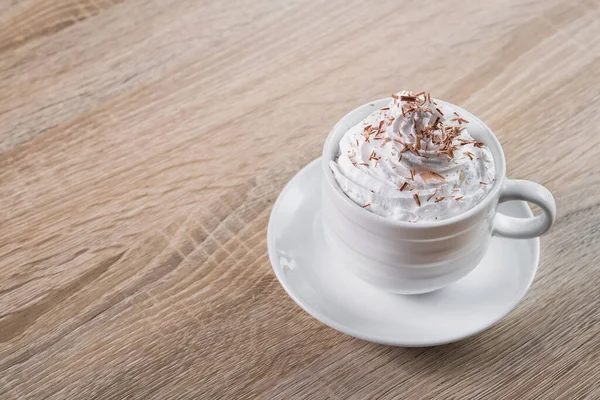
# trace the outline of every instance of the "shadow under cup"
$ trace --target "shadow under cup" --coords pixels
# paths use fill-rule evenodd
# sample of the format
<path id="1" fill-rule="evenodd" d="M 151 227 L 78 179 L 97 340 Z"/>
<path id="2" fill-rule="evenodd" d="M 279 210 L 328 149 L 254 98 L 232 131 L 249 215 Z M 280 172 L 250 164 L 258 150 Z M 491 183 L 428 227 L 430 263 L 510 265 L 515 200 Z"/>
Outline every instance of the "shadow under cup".
<path id="1" fill-rule="evenodd" d="M 442 221 L 412 223 L 394 220 L 377 215 L 355 204 L 340 188 L 335 180 L 328 163 L 339 154 L 339 143 L 344 134 L 374 111 L 387 105 L 392 99 L 382 99 L 357 108 L 342 118 L 327 137 L 323 150 L 322 165 L 322 182 L 323 228 L 328 245 L 353 273 L 362 279 L 386 291 L 403 294 L 416 294 L 430 292 L 443 287 L 465 276 L 477 266 L 484 256 L 491 242 L 495 216 L 501 190 L 505 180 L 505 158 L 499 142 L 490 129 L 475 116 L 459 107 L 449 104 L 471 121 L 467 126 L 471 135 L 488 146 L 494 158 L 496 170 L 496 180 L 485 198 L 473 208 L 457 216 Z"/>

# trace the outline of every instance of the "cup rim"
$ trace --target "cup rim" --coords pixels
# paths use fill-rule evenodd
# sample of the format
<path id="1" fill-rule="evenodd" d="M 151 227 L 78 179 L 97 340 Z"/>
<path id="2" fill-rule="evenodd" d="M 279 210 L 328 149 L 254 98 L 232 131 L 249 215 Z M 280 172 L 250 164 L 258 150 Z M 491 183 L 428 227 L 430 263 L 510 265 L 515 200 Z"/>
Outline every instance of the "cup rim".
<path id="1" fill-rule="evenodd" d="M 471 119 L 469 121 L 479 123 L 488 135 L 491 142 L 483 141 L 488 147 L 493 144 L 498 154 L 498 159 L 494 157 L 496 173 L 496 179 L 492 188 L 482 200 L 472 208 L 458 215 L 440 221 L 425 221 L 414 223 L 384 217 L 364 209 L 354 202 L 344 193 L 335 180 L 329 164 L 332 159 L 327 156 L 328 150 L 332 145 L 339 146 L 339 141 L 334 143 L 333 138 L 339 131 L 339 127 L 342 122 L 360 113 L 364 115 L 361 120 L 374 110 L 383 107 L 391 101 L 391 96 L 371 101 L 355 108 L 342 117 L 331 130 L 326 139 L 323 148 L 322 167 L 325 179 L 329 186 L 333 188 L 337 198 L 344 203 L 349 211 L 354 213 L 359 217 L 401 228 L 417 229 L 422 228 L 435 228 L 446 227 L 466 220 L 487 208 L 490 202 L 494 201 L 502 187 L 506 174 L 506 164 L 503 149 L 499 141 L 491 129 L 478 117 L 461 107 L 439 99 L 435 100 L 455 108 Z"/>

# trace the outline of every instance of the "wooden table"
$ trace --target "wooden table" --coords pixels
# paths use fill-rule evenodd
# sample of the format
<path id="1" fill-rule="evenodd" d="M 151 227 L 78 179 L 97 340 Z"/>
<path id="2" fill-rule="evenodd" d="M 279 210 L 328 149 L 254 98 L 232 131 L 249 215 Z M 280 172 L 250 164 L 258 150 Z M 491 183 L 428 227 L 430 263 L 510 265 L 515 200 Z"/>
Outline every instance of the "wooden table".
<path id="1" fill-rule="evenodd" d="M 399 2 L 313 1 L 70 0 L 0 0 L 0 398 L 136 398 L 392 399 L 456 398 L 557 399 L 600 399 L 600 132 L 600 3 L 596 1 Z M 488 122 L 506 148 L 509 176 L 539 181 L 554 193 L 559 208 L 556 224 L 543 239 L 539 274 L 524 301 L 501 323 L 474 338 L 437 348 L 405 349 L 371 344 L 334 331 L 308 316 L 284 293 L 271 270 L 266 251 L 266 226 L 272 204 L 285 183 L 307 162 L 317 157 L 329 128 L 346 112 L 367 100 L 383 97 L 403 88 L 430 90 L 435 96 L 464 106 Z"/>

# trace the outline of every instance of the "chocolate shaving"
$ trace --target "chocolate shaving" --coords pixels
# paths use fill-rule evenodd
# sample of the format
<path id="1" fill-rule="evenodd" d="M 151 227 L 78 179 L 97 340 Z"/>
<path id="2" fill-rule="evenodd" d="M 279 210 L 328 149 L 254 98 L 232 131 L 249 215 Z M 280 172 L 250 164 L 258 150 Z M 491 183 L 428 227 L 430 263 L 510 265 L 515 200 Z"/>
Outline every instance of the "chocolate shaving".
<path id="1" fill-rule="evenodd" d="M 443 197 L 436 198 L 435 203 L 441 202 L 441 201 L 445 199 L 445 196 L 441 196 Z"/>
<path id="2" fill-rule="evenodd" d="M 409 171 L 411 175 L 410 180 L 414 181 L 414 178 L 416 174 L 416 170 L 410 169 Z"/>
<path id="3" fill-rule="evenodd" d="M 456 197 L 455 200 L 459 201 L 460 200 L 465 196 L 459 196 L 461 197 Z"/>
<path id="4" fill-rule="evenodd" d="M 403 144 L 403 149 L 399 152 L 402 153 L 409 151 L 418 156 L 419 156 L 419 153 L 415 150 L 413 146 L 407 144 Z"/>
<path id="5" fill-rule="evenodd" d="M 364 205 L 363 204 L 362 208 L 365 208 L 370 206 L 372 204 L 368 203 Z"/>
<path id="6" fill-rule="evenodd" d="M 403 191 L 407 186 L 408 184 L 406 180 L 401 187 L 400 186 L 399 191 Z"/>
<path id="7" fill-rule="evenodd" d="M 418 193 L 414 193 L 416 194 L 413 194 L 413 197 L 415 201 L 420 208 L 421 204 L 419 197 L 419 194 Z"/>
<path id="8" fill-rule="evenodd" d="M 430 180 L 439 180 L 437 181 L 445 182 L 446 180 L 443 176 L 439 174 L 432 171 L 430 171 L 426 172 L 420 173 L 421 178 L 426 182 Z"/>
<path id="9" fill-rule="evenodd" d="M 438 189 L 436 188 L 434 192 L 427 198 L 427 201 L 430 201 L 432 197 L 433 198 L 437 193 Z"/>
<path id="10" fill-rule="evenodd" d="M 432 171 L 429 172 L 434 175 L 439 179 L 443 181 L 445 181 L 445 179 L 442 175 Z"/>
<path id="11" fill-rule="evenodd" d="M 460 124 L 465 123 L 469 123 L 469 121 L 461 117 L 456 117 L 458 118 L 453 118 L 452 121 L 455 121 L 459 123 Z"/>

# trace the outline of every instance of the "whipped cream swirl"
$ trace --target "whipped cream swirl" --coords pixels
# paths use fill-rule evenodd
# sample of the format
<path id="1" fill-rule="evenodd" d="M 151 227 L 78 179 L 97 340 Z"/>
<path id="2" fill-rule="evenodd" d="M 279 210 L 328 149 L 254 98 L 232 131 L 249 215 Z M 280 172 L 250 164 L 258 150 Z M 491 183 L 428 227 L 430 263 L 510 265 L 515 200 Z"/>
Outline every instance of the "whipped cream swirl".
<path id="1" fill-rule="evenodd" d="M 473 139 L 468 130 L 469 122 L 449 105 L 438 103 L 425 92 L 414 94 L 408 91 L 402 91 L 395 95 L 387 106 L 375 111 L 360 123 L 348 130 L 339 143 L 339 158 L 329 163 L 336 181 L 345 194 L 358 205 L 376 214 L 396 220 L 413 222 L 443 220 L 460 214 L 472 208 L 482 200 L 490 189 L 495 179 L 495 168 L 492 154 L 484 144 Z"/>

